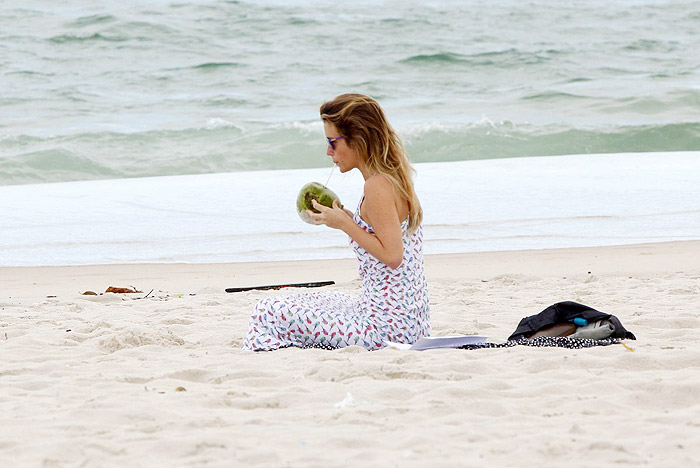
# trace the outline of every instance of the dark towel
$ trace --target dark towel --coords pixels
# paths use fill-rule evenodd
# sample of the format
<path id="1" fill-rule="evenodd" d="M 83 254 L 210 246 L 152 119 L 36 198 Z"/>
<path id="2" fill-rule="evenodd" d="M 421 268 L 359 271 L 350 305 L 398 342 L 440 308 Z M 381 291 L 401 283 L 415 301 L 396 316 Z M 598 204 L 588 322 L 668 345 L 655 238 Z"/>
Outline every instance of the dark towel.
<path id="1" fill-rule="evenodd" d="M 574 318 L 580 317 L 586 319 L 590 323 L 602 320 L 609 320 L 616 329 L 611 338 L 629 339 L 636 340 L 636 337 L 630 332 L 626 330 L 615 316 L 603 313 L 584 305 L 570 301 L 555 303 L 536 315 L 527 317 L 522 319 L 513 333 L 508 339 L 511 340 L 517 340 L 521 338 L 527 338 L 541 329 L 560 323 L 568 323 L 572 322 Z"/>

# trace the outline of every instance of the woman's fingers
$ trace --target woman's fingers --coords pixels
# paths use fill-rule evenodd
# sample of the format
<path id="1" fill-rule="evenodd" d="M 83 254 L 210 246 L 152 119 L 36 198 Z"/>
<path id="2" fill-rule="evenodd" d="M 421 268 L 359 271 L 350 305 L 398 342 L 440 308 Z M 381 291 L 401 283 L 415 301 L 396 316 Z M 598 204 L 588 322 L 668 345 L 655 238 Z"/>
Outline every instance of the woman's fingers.
<path id="1" fill-rule="evenodd" d="M 337 218 L 334 212 L 339 209 L 345 212 L 338 199 L 334 199 L 332 203 L 332 207 L 328 207 L 320 203 L 316 200 L 312 198 L 312 207 L 318 211 L 318 213 L 308 209 L 307 212 L 315 224 L 326 224 L 330 226 L 334 225 L 333 219 Z"/>
<path id="2" fill-rule="evenodd" d="M 322 218 L 322 214 L 314 212 L 315 211 L 310 210 L 306 210 L 306 211 L 313 223 L 314 224 L 318 225 L 323 223 Z"/>
<path id="3" fill-rule="evenodd" d="M 331 209 L 343 208 L 343 206 L 339 204 L 339 199 L 334 199 L 331 207 L 328 207 L 322 204 L 315 199 L 312 199 L 312 206 L 321 212 Z"/>
<path id="4" fill-rule="evenodd" d="M 319 211 L 322 212 L 326 209 L 327 209 L 327 207 L 319 203 L 316 199 L 312 199 L 312 206 Z"/>

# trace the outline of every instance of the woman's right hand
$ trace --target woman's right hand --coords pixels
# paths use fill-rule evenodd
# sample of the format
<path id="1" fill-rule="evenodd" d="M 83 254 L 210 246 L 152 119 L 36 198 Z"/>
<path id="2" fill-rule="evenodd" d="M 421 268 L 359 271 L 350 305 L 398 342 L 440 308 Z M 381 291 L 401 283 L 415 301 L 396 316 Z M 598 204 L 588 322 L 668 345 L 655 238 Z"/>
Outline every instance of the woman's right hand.
<path id="1" fill-rule="evenodd" d="M 341 207 L 338 199 L 334 199 L 332 206 L 330 208 L 320 203 L 315 199 L 311 201 L 314 208 L 320 212 L 315 214 L 312 210 L 307 210 L 311 219 L 318 225 L 323 224 L 335 229 L 339 229 L 343 230 L 345 224 L 349 219 L 352 223 L 352 214 L 347 210 Z"/>

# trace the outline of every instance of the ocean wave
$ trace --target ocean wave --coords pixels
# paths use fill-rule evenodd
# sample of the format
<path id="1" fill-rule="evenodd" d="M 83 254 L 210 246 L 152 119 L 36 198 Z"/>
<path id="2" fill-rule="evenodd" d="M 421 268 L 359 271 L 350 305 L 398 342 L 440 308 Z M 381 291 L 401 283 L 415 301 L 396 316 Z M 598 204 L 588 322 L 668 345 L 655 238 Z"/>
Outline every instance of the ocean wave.
<path id="1" fill-rule="evenodd" d="M 552 91 L 548 91 L 544 92 L 525 96 L 520 99 L 524 100 L 535 101 L 549 102 L 562 100 L 575 99 L 586 99 L 591 97 L 587 96 L 570 93 Z"/>
<path id="2" fill-rule="evenodd" d="M 564 84 L 583 83 L 592 81 L 592 79 L 587 77 L 576 77 L 572 78 L 569 78 L 563 81 Z"/>
<path id="3" fill-rule="evenodd" d="M 406 65 L 414 65 L 423 67 L 428 66 L 461 66 L 498 67 L 496 68 L 509 67 L 515 65 L 535 65 L 550 61 L 553 56 L 564 54 L 565 52 L 559 50 L 553 49 L 529 51 L 524 51 L 513 48 L 508 49 L 488 51 L 466 54 L 451 52 L 443 52 L 432 54 L 423 54 L 411 56 L 398 60 L 398 63 Z"/>
<path id="4" fill-rule="evenodd" d="M 600 103 L 595 106 L 596 110 L 607 113 L 630 112 L 641 114 L 655 114 L 665 112 L 680 111 L 686 108 L 690 111 L 700 109 L 700 89 L 696 90 L 685 90 L 673 91 L 662 97 L 644 96 L 622 97 Z"/>
<path id="5" fill-rule="evenodd" d="M 123 42 L 128 41 L 132 38 L 120 35 L 110 35 L 101 33 L 83 34 L 78 34 L 66 33 L 68 34 L 63 34 L 49 38 L 49 42 L 60 44 L 91 42 L 103 41 L 106 42 Z"/>
<path id="6" fill-rule="evenodd" d="M 230 96 L 222 95 L 217 95 L 215 96 L 200 98 L 197 102 L 201 104 L 208 107 L 228 109 L 241 107 L 243 106 L 247 106 L 251 104 L 249 100 Z"/>
<path id="7" fill-rule="evenodd" d="M 413 160 L 423 162 L 457 161 L 458 160 L 557 155 L 673 151 L 700 151 L 700 123 L 687 123 L 660 125 L 608 127 L 587 129 L 558 126 L 537 127 L 528 125 L 516 125 L 511 122 L 490 122 L 486 125 L 457 127 L 441 130 L 434 130 L 408 138 L 407 145 Z"/>
<path id="8" fill-rule="evenodd" d="M 408 64 L 413 63 L 427 64 L 440 63 L 453 63 L 466 62 L 466 56 L 460 54 L 448 52 L 424 55 L 416 55 L 400 60 L 399 63 L 404 63 Z"/>
<path id="9" fill-rule="evenodd" d="M 222 68 L 235 68 L 244 67 L 245 65 L 240 63 L 232 62 L 208 62 L 204 63 L 190 67 L 188 67 L 193 69 L 210 70 L 214 70 Z"/>
<path id="10" fill-rule="evenodd" d="M 2 135 L 0 143 L 0 185 L 100 179 L 321 167 L 329 166 L 321 124 L 317 121 L 300 121 L 271 124 L 261 124 L 234 122 L 221 118 L 212 118 L 199 128 L 128 133 L 98 132 L 48 137 Z M 681 151 L 700 151 L 700 123 L 590 128 L 574 128 L 567 126 L 534 126 L 505 121 L 496 121 L 484 117 L 468 124 L 434 122 L 398 126 L 397 130 L 404 140 L 413 162 L 435 162 L 574 154 Z"/>
<path id="11" fill-rule="evenodd" d="M 87 16 L 80 17 L 75 20 L 68 23 L 68 26 L 75 27 L 79 27 L 92 26 L 98 24 L 102 24 L 111 23 L 117 21 L 117 18 L 113 15 L 91 15 Z"/>
<path id="12" fill-rule="evenodd" d="M 296 17 L 287 18 L 285 22 L 290 25 L 295 26 L 313 26 L 321 24 L 320 22 L 314 19 L 310 18 L 295 16 Z"/>
<path id="13" fill-rule="evenodd" d="M 152 42 L 164 40 L 172 40 L 174 34 L 179 32 L 175 29 L 166 25 L 145 21 L 121 21 L 113 15 L 97 15 L 80 18 L 66 25 L 69 31 L 50 37 L 48 41 L 55 44 L 66 45 L 99 42 L 125 42 L 129 41 L 144 42 Z"/>
<path id="14" fill-rule="evenodd" d="M 240 130 L 240 127 L 233 122 L 220 118 L 213 118 L 209 119 L 203 129 L 208 129 L 229 128 L 234 128 Z"/>
<path id="15" fill-rule="evenodd" d="M 677 50 L 680 45 L 679 41 L 667 40 L 669 41 L 642 39 L 639 39 L 623 47 L 623 50 L 635 52 L 639 51 L 662 52 L 668 53 Z"/>
<path id="16" fill-rule="evenodd" d="M 113 170 L 97 161 L 69 150 L 60 148 L 54 148 L 21 153 L 15 156 L 0 158 L 0 185 L 55 182 L 69 180 L 84 180 L 118 178 L 123 178 L 122 174 L 118 171 Z"/>

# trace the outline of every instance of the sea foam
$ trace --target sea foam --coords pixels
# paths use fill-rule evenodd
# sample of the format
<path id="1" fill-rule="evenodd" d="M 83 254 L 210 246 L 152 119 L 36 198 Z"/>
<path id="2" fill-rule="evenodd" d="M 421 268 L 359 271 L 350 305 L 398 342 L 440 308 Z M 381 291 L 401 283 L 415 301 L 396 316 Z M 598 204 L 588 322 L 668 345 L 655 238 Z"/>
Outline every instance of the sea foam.
<path id="1" fill-rule="evenodd" d="M 325 182 L 330 168 L 242 172 L 9 186 L 0 188 L 0 208 L 5 220 L 0 226 L 0 266 L 22 266 L 119 263 L 230 262 L 339 258 L 352 256 L 346 234 L 323 226 L 309 226 L 299 219 L 294 205 L 299 188 L 309 181 Z M 416 164 L 416 188 L 424 210 L 425 250 L 426 254 L 595 246 L 700 239 L 700 152 L 667 153 L 581 155 Z M 328 184 L 351 210 L 362 196 L 363 179 L 357 171 L 334 175 Z"/>

